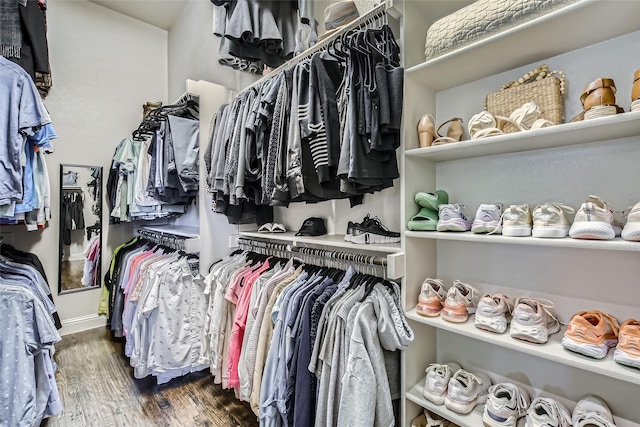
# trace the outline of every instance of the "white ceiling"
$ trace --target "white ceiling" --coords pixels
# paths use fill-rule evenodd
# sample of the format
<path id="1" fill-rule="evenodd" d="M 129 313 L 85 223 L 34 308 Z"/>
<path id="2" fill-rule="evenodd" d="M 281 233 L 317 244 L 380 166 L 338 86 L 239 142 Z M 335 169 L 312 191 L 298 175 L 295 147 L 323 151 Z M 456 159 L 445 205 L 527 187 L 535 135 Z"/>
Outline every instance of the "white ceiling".
<path id="1" fill-rule="evenodd" d="M 88 0 L 97 4 L 139 20 L 166 30 L 168 30 L 183 8 L 189 0 Z"/>

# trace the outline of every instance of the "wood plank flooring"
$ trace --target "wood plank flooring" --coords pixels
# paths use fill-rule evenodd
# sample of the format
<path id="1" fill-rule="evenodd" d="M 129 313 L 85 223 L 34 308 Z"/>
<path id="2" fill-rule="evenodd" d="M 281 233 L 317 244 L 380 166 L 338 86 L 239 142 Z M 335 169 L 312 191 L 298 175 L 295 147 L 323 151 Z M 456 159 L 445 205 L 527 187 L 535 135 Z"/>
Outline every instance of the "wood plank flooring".
<path id="1" fill-rule="evenodd" d="M 158 385 L 153 377 L 138 380 L 134 379 L 132 370 L 122 352 L 122 344 L 111 341 L 107 329 L 99 328 L 63 337 L 62 342 L 56 345 L 55 360 L 59 367 L 56 378 L 64 408 L 61 414 L 46 420 L 42 425 L 49 427 L 92 427 L 129 426 L 142 427 L 151 426 L 182 427 L 201 426 L 205 427 L 258 426 L 257 419 L 247 404 L 236 399 L 231 391 L 225 390 L 214 384 L 213 377 L 206 371 L 175 379 L 168 384 Z"/>

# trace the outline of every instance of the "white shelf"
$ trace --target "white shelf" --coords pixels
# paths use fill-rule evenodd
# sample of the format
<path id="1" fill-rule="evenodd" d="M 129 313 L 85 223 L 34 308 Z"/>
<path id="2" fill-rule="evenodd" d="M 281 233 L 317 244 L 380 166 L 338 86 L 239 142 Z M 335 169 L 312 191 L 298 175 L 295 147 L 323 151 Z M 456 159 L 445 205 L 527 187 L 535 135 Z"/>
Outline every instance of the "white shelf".
<path id="1" fill-rule="evenodd" d="M 407 399 L 426 409 L 447 419 L 462 427 L 477 427 L 483 425 L 482 417 L 482 413 L 484 405 L 477 405 L 470 413 L 465 415 L 448 410 L 445 405 L 436 405 L 423 397 L 423 393 L 425 380 L 423 377 L 421 381 L 406 392 Z"/>
<path id="2" fill-rule="evenodd" d="M 439 317 L 427 317 L 419 315 L 414 308 L 406 313 L 406 317 L 417 322 L 482 341 L 527 354 L 609 377 L 622 381 L 640 385 L 640 370 L 620 365 L 613 360 L 613 351 L 610 351 L 605 359 L 598 360 L 570 352 L 562 346 L 561 341 L 564 329 L 550 337 L 548 342 L 544 344 L 533 344 L 511 338 L 508 331 L 503 334 L 495 334 L 483 331 L 475 327 L 472 317 L 464 323 L 456 323 L 448 322 Z"/>
<path id="3" fill-rule="evenodd" d="M 405 152 L 406 156 L 423 158 L 435 161 L 445 161 L 519 152 L 567 146 L 598 141 L 609 141 L 615 139 L 640 135 L 640 110 L 606 117 L 558 125 L 535 130 L 525 131 L 474 140 L 466 140 L 455 143 L 407 150 Z"/>
<path id="4" fill-rule="evenodd" d="M 533 246 L 557 247 L 596 250 L 609 250 L 635 252 L 640 252 L 640 242 L 627 241 L 617 237 L 612 240 L 605 241 L 597 240 L 574 239 L 569 237 L 561 238 L 510 237 L 499 235 L 476 234 L 471 232 L 448 232 L 426 231 L 406 231 L 405 236 L 411 238 L 418 238 L 442 240 L 500 244 L 507 244 Z"/>
<path id="5" fill-rule="evenodd" d="M 397 244 L 363 244 L 355 244 L 344 240 L 344 234 L 337 234 L 317 236 L 295 236 L 296 232 L 274 233 L 246 232 L 240 232 L 239 235 L 242 236 L 271 241 L 287 243 L 296 246 L 301 246 L 310 245 L 337 248 L 344 248 L 354 250 L 358 250 L 370 252 L 377 252 L 389 254 L 401 252 L 401 247 Z"/>
<path id="6" fill-rule="evenodd" d="M 640 30 L 640 20 L 631 18 L 640 16 L 640 1 L 631 1 L 582 0 L 558 10 L 425 62 L 405 70 L 408 77 L 418 80 L 435 91 L 439 91 L 477 80 L 484 77 L 522 66 L 547 58 L 571 51 Z M 599 22 L 615 22 L 615 25 L 592 25 L 595 16 Z"/>

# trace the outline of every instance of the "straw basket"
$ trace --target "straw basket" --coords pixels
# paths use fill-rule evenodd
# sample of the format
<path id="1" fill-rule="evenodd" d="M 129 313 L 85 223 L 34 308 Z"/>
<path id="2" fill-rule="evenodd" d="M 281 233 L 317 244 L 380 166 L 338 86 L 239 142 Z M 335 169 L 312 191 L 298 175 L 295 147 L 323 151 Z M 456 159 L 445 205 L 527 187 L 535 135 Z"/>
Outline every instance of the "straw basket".
<path id="1" fill-rule="evenodd" d="M 563 94 L 561 88 L 564 88 L 564 75 L 559 78 L 554 76 L 550 76 L 537 81 L 507 88 L 494 93 L 488 94 L 485 101 L 485 109 L 495 116 L 502 116 L 509 117 L 514 110 L 520 107 L 527 102 L 534 101 L 542 112 L 540 118 L 546 119 L 555 124 L 559 124 L 563 122 L 564 118 L 564 103 Z M 513 125 L 507 125 L 513 129 L 502 129 L 506 133 L 518 131 Z"/>

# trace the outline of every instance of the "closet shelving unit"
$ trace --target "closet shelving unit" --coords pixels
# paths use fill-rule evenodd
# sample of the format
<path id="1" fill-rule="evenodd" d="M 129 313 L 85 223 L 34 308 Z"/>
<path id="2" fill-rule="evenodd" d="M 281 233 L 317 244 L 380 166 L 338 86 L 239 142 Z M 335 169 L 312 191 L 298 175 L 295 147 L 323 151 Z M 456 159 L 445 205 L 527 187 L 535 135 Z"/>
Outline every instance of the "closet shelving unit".
<path id="1" fill-rule="evenodd" d="M 628 112 L 610 117 L 470 141 L 465 131 L 464 141 L 436 147 L 418 148 L 416 125 L 425 112 L 436 118 L 436 126 L 452 117 L 462 117 L 466 126 L 470 117 L 483 109 L 484 96 L 543 62 L 567 74 L 566 121 L 581 111 L 579 95 L 588 82 L 600 77 L 612 77 L 617 84 L 617 102 L 628 111 L 633 72 L 640 67 L 635 54 L 640 38 L 640 21 L 624 17 L 640 16 L 640 2 L 624 1 L 581 0 L 549 14 L 424 62 L 424 36 L 430 24 L 448 13 L 441 2 L 396 1 L 392 2 L 402 16 L 405 68 L 405 100 L 403 122 L 402 216 L 404 224 L 419 210 L 412 197 L 419 191 L 447 190 L 451 203 L 461 203 L 471 218 L 480 203 L 528 204 L 532 207 L 543 202 L 562 202 L 577 209 L 589 194 L 597 194 L 620 210 L 640 201 L 638 162 L 640 158 L 640 114 Z M 640 370 L 619 365 L 612 359 L 612 349 L 604 360 L 591 359 L 565 350 L 560 343 L 565 327 L 545 344 L 537 345 L 512 339 L 509 334 L 492 334 L 475 328 L 472 316 L 466 323 L 456 324 L 416 314 L 415 307 L 422 282 L 428 277 L 443 279 L 447 288 L 457 279 L 476 287 L 483 293 L 503 293 L 515 298 L 522 296 L 552 300 L 561 321 L 565 326 L 576 311 L 598 309 L 614 315 L 619 321 L 640 317 L 640 258 L 640 244 L 617 239 L 610 241 L 523 238 L 451 233 L 404 231 L 402 246 L 406 259 L 403 297 L 406 314 L 415 333 L 415 340 L 403 354 L 403 426 L 410 426 L 412 420 L 425 407 L 464 427 L 482 426 L 480 405 L 470 415 L 460 415 L 426 401 L 422 395 L 426 367 L 431 363 L 459 362 L 464 368 L 486 371 L 494 381 L 506 379 L 530 387 L 533 397 L 544 395 L 562 399 L 572 411 L 574 404 L 587 393 L 599 396 L 609 404 L 618 427 L 640 427 Z M 471 2 L 453 2 L 458 9 Z"/>

